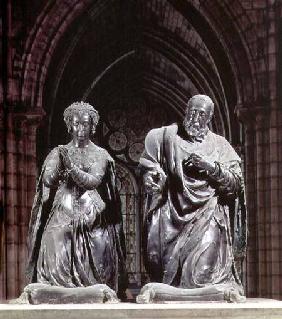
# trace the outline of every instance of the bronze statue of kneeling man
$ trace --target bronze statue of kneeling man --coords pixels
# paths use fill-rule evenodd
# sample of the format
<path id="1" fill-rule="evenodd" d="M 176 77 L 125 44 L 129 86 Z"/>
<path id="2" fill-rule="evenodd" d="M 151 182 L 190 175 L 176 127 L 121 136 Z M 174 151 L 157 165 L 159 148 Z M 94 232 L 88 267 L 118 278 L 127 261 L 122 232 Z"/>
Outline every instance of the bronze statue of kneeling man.
<path id="1" fill-rule="evenodd" d="M 208 125 L 212 118 L 214 111 L 214 104 L 208 96 L 202 95 L 195 95 L 188 102 L 184 120 L 181 125 L 176 124 L 151 130 L 146 137 L 144 154 L 140 157 L 140 165 L 143 176 L 144 186 L 146 194 L 144 224 L 144 250 L 145 264 L 151 282 L 143 287 L 137 299 L 138 303 L 174 301 L 221 301 L 240 302 L 245 300 L 244 292 L 236 264 L 242 263 L 246 249 L 246 214 L 244 190 L 244 185 L 240 166 L 241 160 L 235 151 L 225 138 L 210 131 Z"/>
<path id="2" fill-rule="evenodd" d="M 48 155 L 43 165 L 41 174 L 39 178 L 31 214 L 28 243 L 29 247 L 29 257 L 27 267 L 27 276 L 30 283 L 25 289 L 18 301 L 27 302 L 32 304 L 49 303 L 82 303 L 107 302 L 118 302 L 117 294 L 124 294 L 127 283 L 127 279 L 125 267 L 125 246 L 120 203 L 115 182 L 115 166 L 113 160 L 106 150 L 97 146 L 90 140 L 90 136 L 95 132 L 99 117 L 98 112 L 90 104 L 83 102 L 75 102 L 64 111 L 64 120 L 72 139 L 70 143 L 56 147 Z"/>

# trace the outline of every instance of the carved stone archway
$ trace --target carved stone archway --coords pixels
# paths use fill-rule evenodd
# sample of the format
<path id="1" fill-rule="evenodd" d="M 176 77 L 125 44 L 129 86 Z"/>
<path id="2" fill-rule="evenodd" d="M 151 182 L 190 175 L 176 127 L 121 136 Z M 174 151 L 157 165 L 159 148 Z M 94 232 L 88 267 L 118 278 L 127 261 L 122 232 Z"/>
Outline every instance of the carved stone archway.
<path id="1" fill-rule="evenodd" d="M 109 105 L 119 103 L 121 90 L 128 91 L 134 96 L 146 97 L 149 104 L 153 101 L 173 110 L 170 114 L 172 121 L 183 114 L 186 100 L 196 92 L 209 93 L 218 103 L 217 119 L 214 125 L 215 130 L 223 134 L 245 152 L 246 162 L 247 189 L 249 201 L 251 226 L 250 245 L 258 250 L 250 249 L 248 265 L 249 290 L 252 296 L 270 296 L 278 294 L 275 285 L 277 277 L 271 275 L 268 283 L 259 271 L 265 266 L 256 266 L 271 261 L 275 262 L 275 254 L 267 259 L 264 250 L 274 251 L 270 240 L 265 244 L 260 232 L 272 239 L 277 229 L 268 221 L 268 216 L 277 216 L 279 207 L 260 193 L 267 183 L 267 172 L 271 171 L 274 178 L 271 182 L 268 197 L 275 199 L 278 193 L 276 185 L 280 167 L 270 151 L 269 143 L 278 151 L 279 147 L 280 113 L 274 108 L 277 103 L 274 92 L 270 101 L 266 99 L 271 83 L 275 83 L 275 75 L 267 70 L 269 62 L 263 49 L 264 45 L 271 51 L 267 38 L 275 28 L 272 7 L 264 13 L 270 31 L 266 31 L 247 14 L 242 1 L 217 0 L 211 1 L 192 0 L 182 1 L 159 0 L 149 1 L 138 0 L 131 3 L 130 10 L 134 18 L 124 27 L 117 22 L 122 1 L 106 0 L 67 0 L 46 1 L 34 24 L 16 53 L 13 65 L 13 99 L 10 104 L 16 107 L 10 110 L 8 129 L 9 146 L 6 158 L 9 167 L 5 174 L 12 176 L 5 195 L 7 200 L 6 257 L 3 267 L 1 295 L 6 299 L 18 295 L 24 284 L 25 236 L 36 177 L 37 158 L 44 157 L 56 141 L 53 137 L 45 143 L 45 130 L 35 132 L 39 120 L 46 113 L 45 120 L 50 120 L 49 129 L 61 124 L 53 119 L 62 115 L 62 109 L 74 98 L 82 98 L 87 91 L 89 101 L 95 101 L 105 120 Z M 108 43 L 104 46 L 101 38 L 92 36 L 93 43 L 100 48 L 101 63 L 93 64 L 93 69 L 81 90 L 72 95 L 79 83 L 66 82 L 68 78 L 74 78 L 80 74 L 68 73 L 73 66 L 76 50 L 87 38 L 83 38 L 84 33 L 91 27 L 101 33 Z M 136 165 L 135 156 L 140 153 L 142 142 L 136 141 L 131 145 L 125 144 L 128 169 Z M 112 131 L 111 144 L 115 139 L 122 139 L 120 133 Z M 115 156 L 122 154 L 122 150 L 115 152 L 105 139 L 105 144 Z M 36 138 L 47 145 L 42 151 L 36 145 Z M 123 33 L 135 36 L 134 41 L 127 43 Z M 117 75 L 128 74 L 129 80 L 122 83 L 122 77 Z M 237 122 L 237 115 L 245 125 L 244 131 Z M 116 26 L 122 28 L 120 34 L 113 33 Z M 22 217 L 19 225 L 17 217 L 19 211 Z M 249 110 L 253 111 L 252 116 L 246 116 Z M 90 56 L 82 62 L 86 66 Z M 137 64 L 140 68 L 130 73 Z M 98 58 L 94 51 L 93 60 Z M 271 265 L 269 272 L 274 273 Z M 260 36 L 256 36 L 257 28 Z M 59 92 L 67 92 L 65 96 Z M 20 123 L 19 129 L 15 123 Z"/>

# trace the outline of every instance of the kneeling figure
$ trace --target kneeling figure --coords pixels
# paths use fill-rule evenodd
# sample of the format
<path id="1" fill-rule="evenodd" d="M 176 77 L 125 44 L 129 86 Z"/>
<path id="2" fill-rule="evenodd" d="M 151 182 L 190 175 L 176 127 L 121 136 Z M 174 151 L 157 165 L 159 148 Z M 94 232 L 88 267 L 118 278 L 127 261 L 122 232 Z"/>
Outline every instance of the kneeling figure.
<path id="1" fill-rule="evenodd" d="M 145 302 L 171 300 L 219 300 L 240 301 L 244 300 L 244 293 L 238 272 L 235 265 L 241 263 L 245 254 L 246 242 L 246 213 L 244 197 L 244 188 L 239 156 L 225 138 L 215 134 L 209 130 L 208 125 L 212 118 L 214 110 L 214 104 L 208 96 L 202 95 L 196 95 L 189 100 L 184 120 L 182 125 L 173 124 L 169 126 L 151 130 L 148 134 L 145 141 L 145 151 L 140 160 L 140 166 L 143 173 L 144 186 L 146 193 L 144 238 L 145 264 L 152 283 L 144 286 L 136 302 Z"/>
<path id="2" fill-rule="evenodd" d="M 25 288 L 24 294 L 31 303 L 47 303 L 49 299 L 51 303 L 73 302 L 100 302 L 117 300 L 116 292 L 123 294 L 126 287 L 125 256 L 125 246 L 119 197 L 116 190 L 114 161 L 107 151 L 94 144 L 90 139 L 90 135 L 95 132 L 99 116 L 97 111 L 89 104 L 81 102 L 71 104 L 64 112 L 64 119 L 72 139 L 70 143 L 56 147 L 50 152 L 45 161 L 39 179 L 31 214 L 29 233 L 29 258 L 27 268 L 27 273 L 30 285 Z"/>

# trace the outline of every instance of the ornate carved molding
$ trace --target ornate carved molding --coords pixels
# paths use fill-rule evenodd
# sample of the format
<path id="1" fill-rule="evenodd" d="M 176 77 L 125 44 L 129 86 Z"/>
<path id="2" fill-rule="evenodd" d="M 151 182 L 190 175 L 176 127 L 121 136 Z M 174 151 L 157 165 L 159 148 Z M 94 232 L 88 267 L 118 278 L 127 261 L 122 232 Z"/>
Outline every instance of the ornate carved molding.
<path id="1" fill-rule="evenodd" d="M 27 125 L 33 125 L 37 127 L 39 125 L 45 114 L 45 112 L 41 109 L 37 109 L 39 110 L 33 110 L 26 112 L 18 112 L 14 110 L 10 111 L 9 111 L 8 115 L 12 120 L 13 121 L 20 122 L 24 121 Z"/>

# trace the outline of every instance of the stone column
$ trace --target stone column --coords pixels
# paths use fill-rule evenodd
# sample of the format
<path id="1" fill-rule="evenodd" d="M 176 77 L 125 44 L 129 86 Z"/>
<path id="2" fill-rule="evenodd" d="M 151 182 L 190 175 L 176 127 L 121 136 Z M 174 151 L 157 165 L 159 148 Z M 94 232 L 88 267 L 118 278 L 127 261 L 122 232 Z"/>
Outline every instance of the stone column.
<path id="1" fill-rule="evenodd" d="M 280 231 L 282 219 L 279 215 L 279 210 L 281 210 L 281 203 L 279 199 L 282 195 L 279 183 L 282 173 L 282 112 L 275 109 L 259 107 L 249 109 L 239 108 L 238 115 L 240 120 L 244 123 L 245 133 L 246 175 L 246 184 L 248 215 L 249 235 L 247 257 L 247 292 L 249 297 L 259 297 L 282 298 L 280 284 L 281 280 L 282 260 L 280 252 L 282 243 L 281 238 Z"/>
<path id="2" fill-rule="evenodd" d="M 266 197 L 268 206 L 266 213 L 266 234 L 267 232 L 266 241 L 266 269 L 265 277 L 266 285 L 265 289 L 268 295 L 276 299 L 282 299 L 282 181 L 282 110 L 277 108 L 276 108 L 271 111 L 269 134 L 269 148 L 268 152 L 269 158 L 269 172 L 265 187 L 270 189 Z"/>
<path id="3" fill-rule="evenodd" d="M 6 157 L 6 172 L 7 184 L 5 190 L 6 194 L 5 238 L 5 246 L 6 250 L 5 259 L 5 269 L 6 285 L 2 291 L 2 298 L 10 299 L 18 296 L 25 285 L 25 280 L 26 250 L 27 232 L 31 207 L 35 190 L 36 180 L 36 129 L 43 115 L 35 112 L 33 113 L 12 113 L 8 114 L 7 148 Z"/>
<path id="4" fill-rule="evenodd" d="M 5 196 L 5 177 L 4 173 L 5 169 L 5 163 L 4 159 L 5 153 L 5 121 L 4 112 L 3 108 L 0 108 L 0 298 L 5 295 L 5 285 L 6 287 L 5 280 L 5 258 L 4 235 L 4 216 L 5 210 L 4 212 Z"/>

